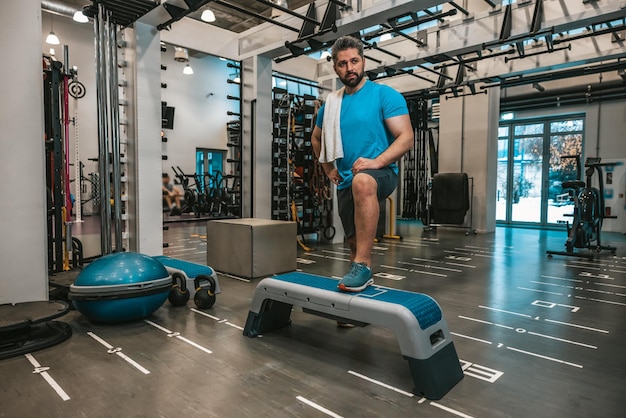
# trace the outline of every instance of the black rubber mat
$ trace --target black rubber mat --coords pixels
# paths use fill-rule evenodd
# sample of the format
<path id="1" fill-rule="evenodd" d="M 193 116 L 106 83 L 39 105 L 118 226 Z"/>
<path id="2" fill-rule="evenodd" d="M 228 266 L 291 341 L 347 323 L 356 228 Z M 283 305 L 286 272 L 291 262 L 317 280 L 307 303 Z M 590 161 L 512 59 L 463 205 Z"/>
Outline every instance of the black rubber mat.
<path id="1" fill-rule="evenodd" d="M 60 343 L 71 337 L 72 333 L 72 328 L 66 323 L 58 321 L 50 321 L 42 324 L 39 324 L 24 328 L 0 333 L 0 360 L 13 357 L 49 347 Z"/>
<path id="2" fill-rule="evenodd" d="M 66 302 L 60 301 L 37 301 L 33 302 L 27 302 L 15 304 L 6 304 L 0 305 L 0 344 L 2 344 L 3 334 L 7 332 L 24 328 L 54 319 L 66 314 L 69 310 L 69 306 Z"/>

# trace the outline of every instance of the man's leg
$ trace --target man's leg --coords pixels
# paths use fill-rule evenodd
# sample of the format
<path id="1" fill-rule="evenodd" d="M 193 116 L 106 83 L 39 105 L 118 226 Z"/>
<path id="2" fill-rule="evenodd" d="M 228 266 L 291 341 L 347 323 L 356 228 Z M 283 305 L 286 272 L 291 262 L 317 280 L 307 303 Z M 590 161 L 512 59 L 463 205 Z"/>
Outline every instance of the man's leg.
<path id="1" fill-rule="evenodd" d="M 357 263 L 364 263 L 371 268 L 371 254 L 373 245 L 376 235 L 380 209 L 377 194 L 378 184 L 372 176 L 364 173 L 359 173 L 353 178 L 352 189 L 354 201 L 354 222 L 356 230 L 355 251 L 353 260 Z"/>
<path id="2" fill-rule="evenodd" d="M 172 210 L 171 209 L 172 205 L 172 201 L 169 195 L 163 195 L 164 198 L 166 202 L 168 209 Z"/>

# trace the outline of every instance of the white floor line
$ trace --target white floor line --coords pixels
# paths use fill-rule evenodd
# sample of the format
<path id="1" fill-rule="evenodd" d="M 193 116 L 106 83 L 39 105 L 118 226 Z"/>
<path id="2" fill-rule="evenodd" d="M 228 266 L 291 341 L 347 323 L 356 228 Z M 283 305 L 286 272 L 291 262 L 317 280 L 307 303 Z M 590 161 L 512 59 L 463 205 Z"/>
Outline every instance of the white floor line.
<path id="1" fill-rule="evenodd" d="M 562 296 L 563 295 L 562 293 L 545 291 L 536 289 L 527 288 L 518 286 L 517 288 L 521 290 L 531 291 L 533 292 L 544 293 L 549 294 Z"/>
<path id="2" fill-rule="evenodd" d="M 575 298 L 583 300 L 588 300 L 602 303 L 611 304 L 615 305 L 626 306 L 626 303 L 617 302 L 613 301 L 605 300 L 601 299 L 591 298 L 579 296 L 574 296 Z"/>
<path id="3" fill-rule="evenodd" d="M 220 321 L 220 318 L 217 317 L 209 314 L 207 313 L 194 308 L 190 308 L 190 310 L 201 315 L 205 316 L 217 321 Z"/>
<path id="4" fill-rule="evenodd" d="M 430 405 L 443 410 L 464 418 L 474 418 L 471 416 L 466 414 L 435 402 L 430 402 Z"/>
<path id="5" fill-rule="evenodd" d="M 567 365 L 582 369 L 583 367 L 582 365 L 565 361 L 551 357 L 519 349 L 513 347 L 507 346 L 506 348 L 513 351 L 521 353 L 540 358 L 548 360 Z"/>
<path id="6" fill-rule="evenodd" d="M 226 277 L 244 282 L 249 283 L 251 282 L 251 280 L 241 277 L 229 274 L 228 273 L 218 272 L 218 274 Z"/>
<path id="7" fill-rule="evenodd" d="M 209 354 L 214 353 L 209 349 L 204 347 L 186 338 L 181 336 L 179 332 L 174 332 L 149 320 L 143 320 L 148 324 L 168 334 L 168 337 L 175 337 Z"/>
<path id="8" fill-rule="evenodd" d="M 121 348 L 116 348 L 94 333 L 92 332 L 87 332 L 88 335 L 108 349 L 110 354 L 115 354 L 146 375 L 151 373 L 145 368 L 125 354 L 121 350 Z"/>
<path id="9" fill-rule="evenodd" d="M 541 337 L 555 340 L 571 344 L 593 349 L 597 349 L 597 346 L 592 345 L 578 342 L 547 335 L 528 331 L 528 334 Z"/>
<path id="10" fill-rule="evenodd" d="M 391 390 L 406 396 L 410 397 L 414 397 L 414 394 L 395 387 L 379 381 L 348 369 L 348 373 L 354 376 L 370 382 Z"/>
<path id="11" fill-rule="evenodd" d="M 590 327 L 582 325 L 571 323 L 564 322 L 550 319 L 545 319 L 544 317 L 544 321 L 557 324 L 564 325 L 577 328 L 584 329 L 597 332 L 602 333 L 608 334 L 609 332 L 610 331 Z"/>
<path id="12" fill-rule="evenodd" d="M 479 308 L 486 309 L 499 312 L 505 313 L 518 316 L 529 318 L 532 318 L 531 315 L 524 314 L 515 312 L 486 306 L 480 305 L 479 304 Z"/>
<path id="13" fill-rule="evenodd" d="M 47 371 L 50 368 L 42 368 L 41 364 L 29 353 L 24 355 L 35 368 L 33 373 L 41 375 L 46 381 L 55 391 L 59 395 L 64 402 L 70 399 L 69 395 L 65 392 L 55 380 L 51 377 Z"/>
<path id="14" fill-rule="evenodd" d="M 301 396 L 297 396 L 296 399 L 305 404 L 329 416 L 336 418 L 343 418 L 342 416 L 319 405 Z"/>
<path id="15" fill-rule="evenodd" d="M 228 322 L 226 322 L 226 325 L 228 325 L 234 328 L 238 329 L 242 331 L 244 330 L 244 328 L 235 324 Z"/>
<path id="16" fill-rule="evenodd" d="M 492 342 L 474 337 L 469 336 L 453 332 L 450 333 L 453 335 L 459 337 L 468 339 L 479 342 L 487 344 L 493 344 Z"/>
<path id="17" fill-rule="evenodd" d="M 556 277 L 556 276 L 541 275 L 540 277 L 543 278 L 559 280 L 569 281 L 582 283 L 584 281 L 582 280 Z"/>

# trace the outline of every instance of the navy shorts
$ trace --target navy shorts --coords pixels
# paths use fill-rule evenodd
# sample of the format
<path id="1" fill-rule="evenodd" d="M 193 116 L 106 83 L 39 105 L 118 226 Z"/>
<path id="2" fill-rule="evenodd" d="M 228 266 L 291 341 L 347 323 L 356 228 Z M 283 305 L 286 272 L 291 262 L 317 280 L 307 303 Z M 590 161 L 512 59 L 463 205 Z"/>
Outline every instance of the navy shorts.
<path id="1" fill-rule="evenodd" d="M 341 219 L 345 235 L 348 239 L 356 235 L 356 230 L 354 220 L 354 200 L 351 186 L 337 191 L 338 209 L 339 215 Z M 379 201 L 386 199 L 396 189 L 398 182 L 398 176 L 391 167 L 386 167 L 376 170 L 372 169 L 362 170 L 359 174 L 363 173 L 372 176 L 377 183 L 377 195 Z"/>

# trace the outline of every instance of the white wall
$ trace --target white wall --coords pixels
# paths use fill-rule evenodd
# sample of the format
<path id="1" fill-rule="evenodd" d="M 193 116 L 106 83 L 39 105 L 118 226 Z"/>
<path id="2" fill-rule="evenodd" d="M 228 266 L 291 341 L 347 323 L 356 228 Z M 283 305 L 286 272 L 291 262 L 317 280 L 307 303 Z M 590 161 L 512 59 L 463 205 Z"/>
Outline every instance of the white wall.
<path id="1" fill-rule="evenodd" d="M 0 115 L 0 127 L 2 134 L 0 141 L 0 175 L 4 180 L 0 186 L 0 191 L 4 197 L 0 202 L 0 233 L 4 240 L 0 254 L 0 264 L 2 271 L 0 278 L 0 304 L 44 300 L 48 299 L 46 236 L 46 197 L 45 183 L 42 63 L 39 46 L 39 34 L 41 25 L 40 2 L 33 0 L 3 4 L 0 20 L 0 47 L 7 61 L 0 70 L 4 84 L 2 89 L 3 105 Z"/>
<path id="2" fill-rule="evenodd" d="M 84 97 L 77 100 L 78 114 L 78 131 L 80 160 L 85 164 L 84 173 L 85 177 L 89 173 L 98 171 L 97 162 L 88 161 L 88 158 L 98 158 L 97 119 L 95 76 L 94 32 L 92 23 L 78 24 L 70 18 L 51 14 L 42 11 L 42 30 L 41 47 L 44 54 L 49 55 L 51 46 L 55 49 L 56 58 L 63 63 L 63 45 L 69 45 L 69 65 L 78 67 L 78 80 L 86 86 L 86 93 Z M 45 39 L 51 29 L 51 19 L 55 34 L 59 37 L 61 44 L 53 46 L 45 43 Z M 75 127 L 71 124 L 70 129 L 71 146 L 70 147 L 71 163 L 74 164 L 74 155 Z M 75 100 L 70 97 L 70 113 L 73 118 Z M 94 211 L 89 202 L 84 208 L 87 213 Z M 76 183 L 72 183 L 71 192 L 75 194 L 75 187 Z M 74 179 L 74 171 L 71 167 L 70 177 Z"/>
<path id="3" fill-rule="evenodd" d="M 169 159 L 163 162 L 163 170 L 173 176 L 171 166 L 179 166 L 187 173 L 195 173 L 195 156 L 196 148 L 203 148 L 227 150 L 226 122 L 238 119 L 236 116 L 228 116 L 227 111 L 239 112 L 239 102 L 226 99 L 227 95 L 239 97 L 239 86 L 225 82 L 237 70 L 227 67 L 227 62 L 213 56 L 198 58 L 190 57 L 189 63 L 195 73 L 187 76 L 182 72 L 185 64 L 174 60 L 174 47 L 168 44 L 166 51 L 161 53 L 161 64 L 166 66 L 167 70 L 161 70 L 161 82 L 167 84 L 167 88 L 161 88 L 161 100 L 175 108 L 174 130 L 164 130 L 168 142 L 163 144 L 163 152 Z M 231 169 L 225 165 L 226 173 Z"/>

